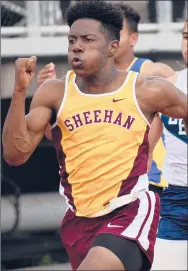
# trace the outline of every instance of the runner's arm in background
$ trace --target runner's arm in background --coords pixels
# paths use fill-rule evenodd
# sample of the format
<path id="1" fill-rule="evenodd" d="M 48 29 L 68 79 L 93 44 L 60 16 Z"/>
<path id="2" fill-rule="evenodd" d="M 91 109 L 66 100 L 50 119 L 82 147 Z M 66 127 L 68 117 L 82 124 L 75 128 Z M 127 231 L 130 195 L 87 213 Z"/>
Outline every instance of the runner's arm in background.
<path id="1" fill-rule="evenodd" d="M 150 171 L 152 163 L 153 153 L 154 149 L 162 135 L 163 129 L 162 121 L 161 120 L 159 116 L 159 114 L 156 114 L 153 121 L 152 122 L 148 137 L 149 145 L 149 150 L 148 167 L 148 172 Z"/>

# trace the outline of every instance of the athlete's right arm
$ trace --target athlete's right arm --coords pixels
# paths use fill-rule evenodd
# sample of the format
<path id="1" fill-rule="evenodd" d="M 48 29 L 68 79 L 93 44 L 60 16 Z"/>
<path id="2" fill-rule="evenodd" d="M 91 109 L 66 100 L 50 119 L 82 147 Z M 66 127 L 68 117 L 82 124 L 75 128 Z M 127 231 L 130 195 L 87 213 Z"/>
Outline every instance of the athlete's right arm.
<path id="1" fill-rule="evenodd" d="M 12 99 L 11 103 L 4 125 L 2 138 L 3 144 L 4 157 L 7 163 L 14 166 L 20 165 L 26 162 L 29 158 L 43 137 L 47 126 L 50 120 L 56 94 L 54 87 L 54 83 L 51 81 L 46 82 L 38 89 L 33 98 L 31 105 L 29 114 L 25 117 L 25 105 L 26 91 L 28 87 L 34 76 L 35 69 L 36 65 L 36 60 L 35 56 L 30 58 L 21 58 L 16 61 L 15 70 L 15 79 L 14 90 Z"/>

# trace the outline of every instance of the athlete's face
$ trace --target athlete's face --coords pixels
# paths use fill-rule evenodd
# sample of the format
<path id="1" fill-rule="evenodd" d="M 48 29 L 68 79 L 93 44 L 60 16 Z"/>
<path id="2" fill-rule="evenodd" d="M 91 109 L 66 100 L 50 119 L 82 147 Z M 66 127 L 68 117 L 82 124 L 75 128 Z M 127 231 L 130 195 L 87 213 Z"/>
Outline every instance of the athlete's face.
<path id="1" fill-rule="evenodd" d="M 186 22 L 184 28 L 182 35 L 182 53 L 184 60 L 187 66 L 188 64 L 188 22 Z"/>
<path id="2" fill-rule="evenodd" d="M 120 42 L 118 51 L 116 55 L 115 54 L 115 59 L 121 59 L 123 56 L 128 54 L 130 52 L 131 54 L 133 50 L 135 45 L 136 45 L 138 38 L 138 33 L 135 33 L 131 32 L 127 24 L 126 20 L 124 20 L 123 28 L 120 34 Z"/>
<path id="3" fill-rule="evenodd" d="M 95 20 L 89 19 L 79 19 L 72 24 L 69 34 L 68 38 L 69 42 L 68 53 L 68 59 L 69 63 L 72 67 L 76 74 L 81 77 L 87 77 L 98 74 L 107 64 L 110 59 L 113 60 L 112 56 L 113 57 L 118 50 L 119 42 L 114 40 L 115 41 L 109 41 L 101 27 L 101 23 Z"/>

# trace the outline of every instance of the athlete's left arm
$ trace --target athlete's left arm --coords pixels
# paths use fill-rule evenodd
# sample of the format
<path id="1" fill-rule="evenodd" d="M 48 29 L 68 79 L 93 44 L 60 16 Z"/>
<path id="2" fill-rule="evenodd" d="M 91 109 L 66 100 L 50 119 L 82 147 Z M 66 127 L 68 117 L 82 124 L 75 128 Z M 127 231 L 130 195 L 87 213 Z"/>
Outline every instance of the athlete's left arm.
<path id="1" fill-rule="evenodd" d="M 145 78 L 145 83 L 146 81 L 148 91 L 147 92 L 147 98 L 148 109 L 151 110 L 150 113 L 159 112 L 170 117 L 178 119 L 184 119 L 185 125 L 186 134 L 188 135 L 188 96 L 172 84 L 166 80 L 161 78 L 156 77 L 153 77 L 149 78 Z"/>
<path id="2" fill-rule="evenodd" d="M 146 62 L 145 64 L 144 62 L 143 68 L 141 74 L 144 76 L 158 76 L 166 79 L 167 78 L 173 75 L 174 75 L 175 71 L 169 66 L 163 63 L 157 62 Z"/>

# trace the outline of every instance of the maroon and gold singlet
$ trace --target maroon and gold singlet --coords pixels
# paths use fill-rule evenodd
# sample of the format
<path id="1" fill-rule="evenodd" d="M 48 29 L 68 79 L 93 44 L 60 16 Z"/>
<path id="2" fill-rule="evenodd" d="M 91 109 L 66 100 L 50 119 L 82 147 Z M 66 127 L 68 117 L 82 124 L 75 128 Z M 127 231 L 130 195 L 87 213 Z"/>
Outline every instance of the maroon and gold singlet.
<path id="1" fill-rule="evenodd" d="M 136 100 L 135 89 L 136 79 L 138 73 L 130 71 L 121 87 L 113 92 L 101 94 L 85 94 L 81 92 L 76 84 L 76 76 L 73 71 L 69 71 L 66 76 L 65 91 L 64 99 L 57 115 L 57 120 L 52 129 L 53 140 L 56 148 L 60 171 L 61 180 L 60 185 L 60 193 L 65 195 L 69 207 L 74 211 L 77 216 L 91 217 L 106 208 L 111 200 L 137 190 L 147 189 L 148 185 L 147 171 L 148 149 L 148 140 L 149 124 L 142 113 Z M 144 176 L 144 178 L 139 177 Z"/>

